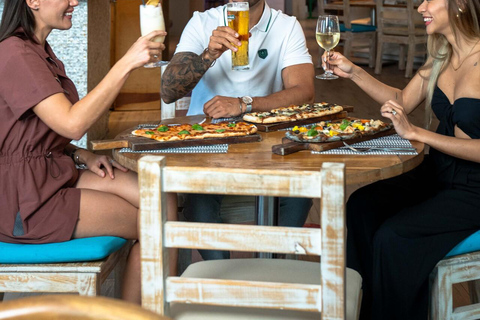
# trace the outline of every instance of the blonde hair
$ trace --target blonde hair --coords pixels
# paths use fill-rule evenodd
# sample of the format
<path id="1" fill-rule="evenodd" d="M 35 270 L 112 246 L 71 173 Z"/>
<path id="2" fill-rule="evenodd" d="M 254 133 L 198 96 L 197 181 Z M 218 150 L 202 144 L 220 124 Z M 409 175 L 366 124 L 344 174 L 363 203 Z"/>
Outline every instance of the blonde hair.
<path id="1" fill-rule="evenodd" d="M 437 84 L 438 78 L 441 73 L 450 63 L 452 52 L 452 47 L 443 34 L 433 34 L 428 37 L 427 45 L 428 55 L 430 58 L 428 61 L 419 71 L 426 70 L 423 76 L 421 71 L 419 74 L 425 79 L 429 78 L 426 90 L 425 117 L 425 128 L 429 129 L 432 119 L 432 114 L 431 103 L 434 91 Z M 456 42 L 460 33 L 468 39 L 480 39 L 480 31 L 478 19 L 480 15 L 480 0 L 445 0 L 447 3 L 447 7 L 450 24 Z"/>

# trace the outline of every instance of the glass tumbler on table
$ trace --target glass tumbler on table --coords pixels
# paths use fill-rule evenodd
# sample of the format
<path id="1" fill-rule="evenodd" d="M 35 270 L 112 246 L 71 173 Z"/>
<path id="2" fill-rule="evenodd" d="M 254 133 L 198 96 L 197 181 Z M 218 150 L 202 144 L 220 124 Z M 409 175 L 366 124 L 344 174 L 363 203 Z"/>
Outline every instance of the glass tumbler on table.
<path id="1" fill-rule="evenodd" d="M 318 45 L 324 49 L 327 53 L 327 56 L 329 56 L 330 51 L 337 45 L 340 39 L 340 29 L 339 24 L 338 17 L 333 15 L 322 15 L 318 17 L 316 29 L 316 38 Z M 328 70 L 323 74 L 315 76 L 317 79 L 328 80 L 337 79 L 339 76 L 334 75 L 332 71 Z M 327 70 L 328 68 L 328 62 L 327 64 Z"/>
<path id="2" fill-rule="evenodd" d="M 162 8 L 160 2 L 156 5 L 149 5 L 147 1 L 147 5 L 140 5 L 140 19 L 141 35 L 144 36 L 155 30 L 165 31 L 165 23 Z M 156 61 L 154 62 L 148 63 L 143 67 L 149 68 L 153 68 L 168 64 L 168 61 Z M 164 35 L 153 38 L 152 41 L 163 43 L 165 39 Z"/>
<path id="3" fill-rule="evenodd" d="M 249 64 L 248 48 L 249 44 L 249 2 L 231 2 L 227 4 L 227 12 L 228 26 L 234 30 L 239 34 L 239 39 L 241 42 L 241 46 L 239 47 L 237 52 L 232 51 L 232 70 L 246 70 L 250 69 Z"/>

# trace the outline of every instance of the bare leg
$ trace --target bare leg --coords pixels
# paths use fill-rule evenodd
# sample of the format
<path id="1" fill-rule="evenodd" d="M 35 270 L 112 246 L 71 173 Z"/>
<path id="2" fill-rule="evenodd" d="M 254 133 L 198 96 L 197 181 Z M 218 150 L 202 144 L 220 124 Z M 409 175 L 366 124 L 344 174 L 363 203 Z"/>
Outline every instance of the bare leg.
<path id="1" fill-rule="evenodd" d="M 123 173 L 119 170 L 115 170 L 115 180 L 110 179 L 107 175 L 104 179 L 89 171 L 83 171 L 75 187 L 82 188 L 80 215 L 74 235 L 75 238 L 102 235 L 113 235 L 131 239 L 138 239 L 138 217 L 139 195 L 137 176 L 134 172 Z M 127 261 L 122 291 L 122 296 L 125 300 L 139 304 L 141 299 L 140 274 L 140 252 L 138 241 L 132 248 Z M 167 194 L 168 221 L 177 220 L 177 199 L 176 194 Z M 178 249 L 169 249 L 170 263 L 169 261 L 170 275 L 176 275 L 178 253 Z"/>

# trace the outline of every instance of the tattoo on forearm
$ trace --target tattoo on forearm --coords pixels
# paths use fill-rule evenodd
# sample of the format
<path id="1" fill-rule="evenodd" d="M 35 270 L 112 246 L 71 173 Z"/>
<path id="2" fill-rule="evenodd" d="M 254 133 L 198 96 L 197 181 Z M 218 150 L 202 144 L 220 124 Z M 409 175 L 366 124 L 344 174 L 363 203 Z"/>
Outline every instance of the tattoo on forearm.
<path id="1" fill-rule="evenodd" d="M 208 69 L 211 62 L 207 61 L 203 61 L 201 56 L 191 52 L 182 52 L 174 55 L 163 75 L 161 81 L 161 97 L 165 102 L 170 103 L 183 97 L 193 90 L 193 89 Z"/>

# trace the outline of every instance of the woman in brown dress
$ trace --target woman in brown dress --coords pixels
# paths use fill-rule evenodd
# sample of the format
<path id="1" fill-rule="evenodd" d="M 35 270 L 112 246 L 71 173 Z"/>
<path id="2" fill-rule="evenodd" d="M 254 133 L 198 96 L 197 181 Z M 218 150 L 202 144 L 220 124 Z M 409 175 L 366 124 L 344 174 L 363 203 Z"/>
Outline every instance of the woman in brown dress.
<path id="1" fill-rule="evenodd" d="M 72 25 L 71 19 L 78 0 L 5 0 L 3 15 L 0 27 L 0 205 L 0 241 L 14 243 L 42 243 L 66 241 L 75 238 L 110 235 L 137 240 L 137 221 L 139 198 L 137 177 L 135 173 L 129 172 L 110 157 L 75 148 L 69 141 L 73 139 L 80 139 L 102 114 L 108 110 L 131 71 L 142 66 L 163 50 L 165 45 L 149 40 L 157 35 L 165 35 L 164 31 L 156 31 L 138 39 L 129 50 L 112 68 L 99 85 L 80 101 L 74 83 L 66 76 L 63 63 L 56 57 L 46 39 L 53 29 L 68 30 Z M 130 254 L 124 282 L 123 297 L 128 300 L 140 302 L 139 247 L 137 242 Z M 89 170 L 77 170 L 75 164 L 85 164 Z M 176 203 L 170 207 L 176 208 Z"/>

